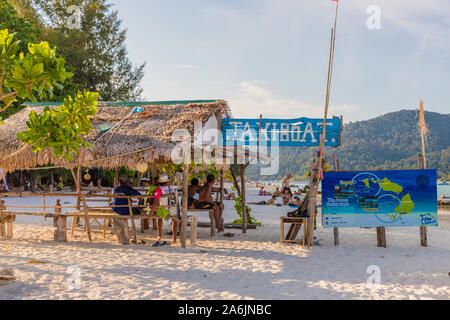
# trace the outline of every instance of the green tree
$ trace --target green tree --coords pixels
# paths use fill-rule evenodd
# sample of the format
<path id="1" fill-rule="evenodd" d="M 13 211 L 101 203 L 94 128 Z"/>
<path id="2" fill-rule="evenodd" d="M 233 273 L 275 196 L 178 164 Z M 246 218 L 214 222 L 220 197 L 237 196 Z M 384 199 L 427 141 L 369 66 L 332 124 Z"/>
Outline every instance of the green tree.
<path id="1" fill-rule="evenodd" d="M 15 33 L 15 40 L 19 41 L 19 50 L 26 53 L 28 43 L 36 43 L 40 41 L 41 33 L 42 35 L 40 28 L 35 23 L 34 19 L 25 19 L 21 17 L 11 4 L 5 0 L 0 0 L 0 30 L 4 29 L 8 29 L 10 33 Z M 17 98 L 15 102 L 1 114 L 4 119 L 23 108 L 22 104 L 24 100 Z"/>
<path id="2" fill-rule="evenodd" d="M 42 99 L 48 96 L 52 97 L 54 88 L 63 88 L 62 84 L 68 78 L 73 77 L 72 73 L 66 71 L 64 64 L 64 59 L 57 57 L 54 49 L 51 49 L 47 42 L 42 42 L 39 44 L 28 43 L 28 53 L 20 52 L 20 42 L 14 40 L 14 34 L 9 33 L 6 28 L 0 31 L 0 97 L 1 113 L 10 107 L 17 98 L 36 101 L 36 96 Z"/>
<path id="3" fill-rule="evenodd" d="M 18 134 L 18 139 L 31 145 L 34 152 L 40 151 L 48 148 L 52 148 L 56 158 L 61 158 L 63 155 L 67 161 L 72 161 L 74 155 L 77 155 L 79 150 L 85 147 L 90 147 L 90 144 L 84 141 L 83 136 L 92 130 L 92 125 L 91 118 L 94 117 L 97 111 L 96 104 L 97 106 L 98 93 L 86 92 L 86 90 L 83 94 L 79 92 L 74 98 L 70 97 L 66 98 L 63 105 L 57 108 L 52 108 L 46 107 L 43 113 L 39 114 L 34 111 L 30 113 L 27 123 L 27 130 Z"/>
<path id="4" fill-rule="evenodd" d="M 40 40 L 42 33 L 39 27 L 37 26 L 35 21 L 31 19 L 27 19 L 20 17 L 14 7 L 8 1 L 4 0 L 0 0 L 0 29 L 8 29 L 11 33 L 15 33 L 15 40 L 20 40 L 19 46 L 21 51 L 24 52 L 27 50 L 27 43 L 34 43 Z"/>
<path id="5" fill-rule="evenodd" d="M 73 67 L 76 71 L 73 81 L 78 89 L 84 89 L 100 93 L 100 99 L 104 101 L 126 100 L 130 101 L 139 100 L 142 92 L 140 83 L 144 75 L 145 63 L 134 68 L 128 58 L 125 44 L 126 36 L 126 30 L 121 29 L 121 22 L 118 18 L 118 12 L 111 9 L 112 5 L 103 0 L 34 0 L 35 7 L 41 14 L 41 21 L 46 21 L 44 39 L 55 45 L 60 53 L 66 60 L 67 64 Z M 80 29 L 72 28 L 68 21 L 75 13 L 68 10 L 73 5 L 80 7 Z"/>

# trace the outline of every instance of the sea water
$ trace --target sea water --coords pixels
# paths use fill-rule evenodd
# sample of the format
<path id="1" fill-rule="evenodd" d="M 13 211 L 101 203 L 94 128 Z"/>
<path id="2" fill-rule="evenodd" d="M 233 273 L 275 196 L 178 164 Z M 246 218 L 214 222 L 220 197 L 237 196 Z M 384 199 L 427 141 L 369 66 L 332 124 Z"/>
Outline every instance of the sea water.
<path id="1" fill-rule="evenodd" d="M 438 185 L 437 188 L 437 199 L 439 199 L 443 193 L 447 196 L 445 197 L 450 197 L 450 185 Z M 291 181 L 291 188 L 298 188 L 302 189 L 305 185 L 309 184 L 309 181 Z M 258 181 L 259 184 L 263 183 L 267 185 L 269 184 L 276 187 L 281 187 L 282 183 L 281 181 Z M 321 185 L 318 190 L 321 191 Z"/>

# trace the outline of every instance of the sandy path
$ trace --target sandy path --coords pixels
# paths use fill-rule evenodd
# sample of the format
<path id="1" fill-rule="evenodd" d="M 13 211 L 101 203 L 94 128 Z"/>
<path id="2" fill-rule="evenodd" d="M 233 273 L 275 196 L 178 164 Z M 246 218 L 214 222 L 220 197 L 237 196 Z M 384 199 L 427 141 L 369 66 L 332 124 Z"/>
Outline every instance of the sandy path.
<path id="1" fill-rule="evenodd" d="M 341 247 L 334 247 L 332 230 L 319 229 L 317 235 L 323 244 L 308 251 L 297 245 L 280 245 L 279 240 L 279 217 L 287 208 L 253 206 L 253 214 L 266 225 L 256 230 L 251 230 L 245 235 L 238 230 L 227 230 L 236 234 L 234 238 L 209 237 L 209 229 L 199 228 L 199 244 L 186 249 L 170 246 L 154 248 L 149 245 L 123 246 L 115 244 L 115 238 L 110 230 L 106 240 L 102 239 L 100 229 L 94 232 L 94 243 L 88 243 L 85 234 L 80 230 L 65 244 L 53 243 L 52 238 L 52 227 L 48 225 L 36 225 L 19 222 L 15 227 L 15 239 L 8 241 L 0 239 L 0 268 L 14 268 L 19 280 L 10 286 L 0 287 L 0 299 L 450 299 L 450 214 L 443 213 L 440 228 L 429 228 L 429 248 L 420 247 L 419 228 L 391 228 L 387 230 L 388 249 L 377 248 L 375 229 L 347 229 L 340 232 Z M 369 289 L 366 283 L 369 276 L 366 269 L 372 265 L 380 266 L 381 274 L 381 285 L 376 289 Z M 71 275 L 67 271 L 72 266 L 79 266 L 81 278 L 80 289 L 70 290 L 67 282 Z M 236 217 L 232 210 L 233 202 L 227 202 L 226 221 L 230 221 Z M 141 237 L 151 243 L 157 234 L 152 230 Z M 30 260 L 48 261 L 48 264 L 28 264 Z M 166 232 L 171 227 L 167 223 Z"/>

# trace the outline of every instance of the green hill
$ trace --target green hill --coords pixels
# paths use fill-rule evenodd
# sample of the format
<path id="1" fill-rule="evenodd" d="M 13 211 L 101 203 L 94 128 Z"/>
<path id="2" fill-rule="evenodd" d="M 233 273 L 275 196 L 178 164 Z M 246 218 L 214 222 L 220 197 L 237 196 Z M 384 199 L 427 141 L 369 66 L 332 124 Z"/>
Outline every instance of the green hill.
<path id="1" fill-rule="evenodd" d="M 417 110 L 403 110 L 387 114 L 367 121 L 351 122 L 345 125 L 342 135 L 342 145 L 338 148 L 326 148 L 326 156 L 331 158 L 332 152 L 337 152 L 341 170 L 397 169 L 417 169 L 417 154 L 421 152 L 421 144 Z M 425 112 L 425 118 L 429 132 L 426 150 L 427 156 L 427 167 L 438 169 L 438 177 L 450 179 L 450 114 L 441 114 L 433 112 Z M 299 147 L 289 148 L 280 148 L 280 169 L 278 175 L 265 177 L 259 176 L 258 166 L 250 166 L 248 170 L 248 177 L 254 179 L 264 179 L 268 180 L 279 179 L 289 173 L 299 176 L 304 176 L 310 162 L 318 148 Z"/>

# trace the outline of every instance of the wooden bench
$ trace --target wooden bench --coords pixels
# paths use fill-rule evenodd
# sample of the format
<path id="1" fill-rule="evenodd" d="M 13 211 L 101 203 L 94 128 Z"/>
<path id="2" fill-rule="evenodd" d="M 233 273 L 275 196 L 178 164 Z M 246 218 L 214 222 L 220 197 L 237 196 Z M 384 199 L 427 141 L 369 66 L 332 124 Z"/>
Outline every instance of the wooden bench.
<path id="1" fill-rule="evenodd" d="M 209 215 L 210 223 L 210 227 L 211 233 L 210 231 L 211 237 L 212 237 L 216 235 L 216 224 L 214 216 L 214 210 L 212 209 L 200 209 L 188 208 L 188 213 L 194 213 L 203 212 L 207 212 Z M 156 230 L 156 222 L 157 217 L 154 217 L 152 218 L 153 222 L 153 229 Z M 222 226 L 223 224 L 223 218 L 222 220 Z M 198 222 L 198 217 L 197 219 L 197 224 Z"/>
<path id="2" fill-rule="evenodd" d="M 287 217 L 281 217 L 281 243 L 301 243 L 305 246 L 306 232 L 306 227 L 305 229 L 307 218 Z M 303 237 L 300 241 L 295 239 L 297 236 L 302 226 L 303 224 Z M 285 229 L 284 225 L 286 224 L 290 224 L 290 227 L 287 234 L 286 233 L 286 238 L 284 232 Z"/>
<path id="3" fill-rule="evenodd" d="M 83 203 L 82 208 L 78 210 L 62 213 L 62 207 L 58 199 L 53 212 L 45 212 L 51 207 L 44 207 L 44 212 L 16 211 L 7 210 L 8 207 L 16 208 L 20 206 L 4 206 L 4 201 L 0 201 L 0 236 L 8 238 L 12 238 L 13 234 L 13 223 L 17 215 L 34 216 L 41 216 L 47 218 L 53 218 L 55 227 L 54 236 L 55 241 L 62 242 L 67 242 L 67 218 L 72 217 L 74 221 L 85 221 L 86 225 L 86 231 L 91 242 L 92 240 L 90 230 L 90 220 L 93 219 L 98 223 L 98 219 L 104 219 L 103 227 L 104 237 L 106 230 L 107 220 L 114 222 L 115 231 L 119 242 L 123 244 L 130 244 L 128 228 L 128 220 L 131 220 L 133 236 L 136 244 L 137 240 L 135 222 L 136 219 L 147 219 L 150 217 L 146 214 L 132 215 L 131 204 L 127 205 L 130 209 L 130 215 L 122 215 L 114 213 L 111 208 L 106 206 L 102 207 L 88 207 L 86 199 L 87 196 L 82 196 Z M 189 216 L 187 221 L 191 222 L 191 244 L 195 243 L 197 238 L 197 226 L 198 218 L 195 216 Z M 110 202 L 108 200 L 116 196 L 106 195 L 95 195 L 95 199 L 105 197 L 105 202 Z M 180 218 L 179 211 L 178 200 L 175 204 L 166 206 L 169 209 L 177 208 L 178 217 Z M 177 193 L 173 194 L 165 195 L 165 197 L 177 197 Z M 127 197 L 119 196 L 122 198 L 134 198 L 132 197 Z M 29 206 L 26 208 L 39 208 Z M 72 230 L 73 233 L 74 224 Z"/>

